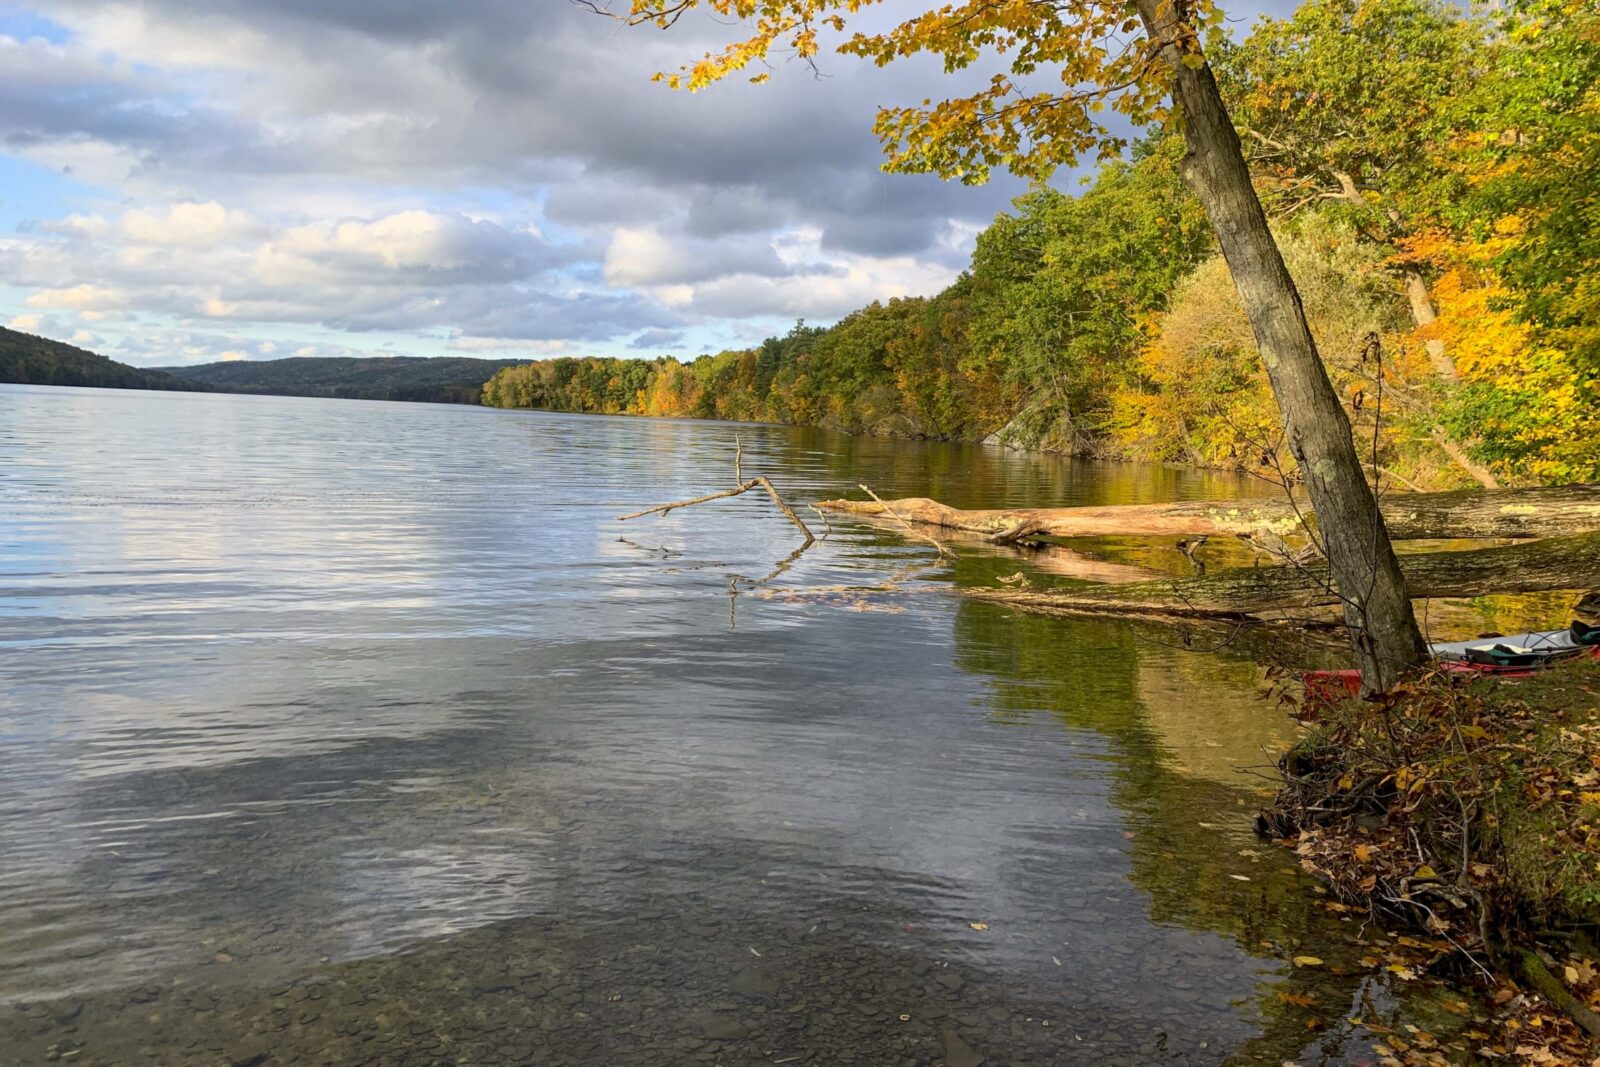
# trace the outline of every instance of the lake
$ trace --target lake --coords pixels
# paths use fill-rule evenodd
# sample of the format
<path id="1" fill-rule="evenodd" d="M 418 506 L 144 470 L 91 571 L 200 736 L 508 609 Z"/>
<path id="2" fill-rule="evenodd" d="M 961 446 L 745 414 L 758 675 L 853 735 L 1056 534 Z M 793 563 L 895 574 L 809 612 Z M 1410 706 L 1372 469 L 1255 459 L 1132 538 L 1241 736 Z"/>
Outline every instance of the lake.
<path id="1" fill-rule="evenodd" d="M 1051 582 L 1050 557 L 958 544 L 954 560 L 888 529 L 835 518 L 812 549 L 758 493 L 620 524 L 616 515 L 732 485 L 736 435 L 746 474 L 768 474 L 795 503 L 846 495 L 928 495 L 962 506 L 1141 502 L 1271 492 L 1238 477 L 782 428 L 351 401 L 0 387 L 0 1063 L 339 1063 L 1252 1064 L 1373 1062 L 1368 1026 L 1435 1025 L 1439 993 L 1355 972 L 1360 924 L 1328 908 L 1289 854 L 1249 830 L 1294 725 L 1261 694 L 1263 669 L 1239 647 L 1199 654 L 1169 631 L 1020 614 L 956 595 L 960 585 L 1020 573 Z M 1168 544 L 1103 544 L 1090 550 L 1183 573 L 1189 564 Z"/>

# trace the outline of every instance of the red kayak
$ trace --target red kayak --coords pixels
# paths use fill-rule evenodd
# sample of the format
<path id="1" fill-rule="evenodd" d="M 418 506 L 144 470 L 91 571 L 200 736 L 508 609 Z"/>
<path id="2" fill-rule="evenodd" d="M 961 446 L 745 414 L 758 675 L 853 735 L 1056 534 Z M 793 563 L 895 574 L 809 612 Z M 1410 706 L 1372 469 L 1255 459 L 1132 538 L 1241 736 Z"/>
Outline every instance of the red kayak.
<path id="1" fill-rule="evenodd" d="M 1584 657 L 1600 660 L 1600 629 L 1576 623 L 1570 629 L 1478 638 L 1460 642 L 1430 644 L 1436 667 L 1441 670 L 1511 679 L 1531 676 L 1553 663 Z M 1360 692 L 1360 671 L 1352 669 L 1307 671 L 1301 676 L 1309 698 L 1333 701 Z"/>

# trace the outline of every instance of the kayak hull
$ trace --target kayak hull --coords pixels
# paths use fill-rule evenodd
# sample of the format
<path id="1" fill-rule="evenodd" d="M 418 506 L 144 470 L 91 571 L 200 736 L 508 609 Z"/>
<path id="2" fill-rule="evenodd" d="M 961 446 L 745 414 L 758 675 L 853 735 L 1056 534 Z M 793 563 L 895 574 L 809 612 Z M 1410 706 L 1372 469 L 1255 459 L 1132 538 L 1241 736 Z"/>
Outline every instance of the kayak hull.
<path id="1" fill-rule="evenodd" d="M 1506 681 L 1531 676 L 1553 664 L 1577 658 L 1600 659 L 1600 645 L 1579 644 L 1569 630 L 1537 632 L 1430 645 L 1435 667 L 1445 672 L 1489 676 Z M 1329 701 L 1360 694 L 1360 671 L 1353 669 L 1308 671 L 1301 676 L 1309 698 Z M 1506 665 L 1481 662 L 1467 658 L 1471 650 L 1487 648 L 1495 645 L 1509 646 L 1527 651 L 1540 657 L 1536 662 Z"/>

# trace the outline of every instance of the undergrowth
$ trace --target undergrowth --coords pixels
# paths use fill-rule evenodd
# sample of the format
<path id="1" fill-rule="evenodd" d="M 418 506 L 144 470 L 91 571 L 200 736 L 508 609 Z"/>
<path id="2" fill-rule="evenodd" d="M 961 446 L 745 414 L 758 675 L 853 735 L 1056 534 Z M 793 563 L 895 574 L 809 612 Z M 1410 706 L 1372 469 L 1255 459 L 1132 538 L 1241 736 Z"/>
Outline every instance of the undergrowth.
<path id="1" fill-rule="evenodd" d="M 1600 662 L 1563 663 L 1516 683 L 1436 671 L 1404 684 L 1376 702 L 1297 703 L 1297 712 L 1313 729 L 1282 761 L 1284 787 L 1260 820 L 1260 829 L 1295 849 L 1304 867 L 1321 878 L 1344 904 L 1370 911 L 1374 919 L 1415 929 L 1406 951 L 1371 962 L 1409 980 L 1421 971 L 1446 972 L 1483 984 L 1497 1012 L 1467 1032 L 1479 1043 L 1473 1052 L 1537 1063 L 1589 1063 L 1600 1028 L 1600 843 Z"/>

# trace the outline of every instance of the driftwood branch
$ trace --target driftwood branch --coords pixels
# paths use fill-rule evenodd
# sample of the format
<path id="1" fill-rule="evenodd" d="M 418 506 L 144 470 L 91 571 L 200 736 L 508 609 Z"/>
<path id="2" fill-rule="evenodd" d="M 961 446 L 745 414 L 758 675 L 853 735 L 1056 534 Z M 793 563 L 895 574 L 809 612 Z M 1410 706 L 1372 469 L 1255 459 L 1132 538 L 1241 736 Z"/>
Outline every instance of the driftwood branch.
<path id="1" fill-rule="evenodd" d="M 758 488 L 765 491 L 784 515 L 803 533 L 807 546 L 816 540 L 810 529 L 789 506 L 769 479 L 764 476 L 757 476 L 729 489 L 703 495 L 695 498 L 658 505 L 618 517 L 618 521 L 625 521 L 653 514 L 666 514 L 675 509 L 740 495 Z"/>
<path id="2" fill-rule="evenodd" d="M 832 500 L 819 502 L 819 508 L 861 515 L 890 515 L 902 522 L 957 529 L 1007 540 L 1022 536 L 1177 535 L 1291 535 L 1303 532 L 1302 514 L 1314 525 L 1316 520 L 1295 501 L 1269 498 L 1142 505 L 1017 509 L 962 510 L 923 497 L 884 501 Z M 1381 504 L 1389 534 L 1393 539 L 1506 538 L 1557 537 L 1600 528 L 1600 484 L 1519 489 L 1385 494 Z"/>
<path id="3" fill-rule="evenodd" d="M 831 521 L 826 512 L 818 508 L 815 504 L 806 506 L 815 513 L 823 525 L 824 532 L 823 536 L 824 540 L 832 535 L 832 530 Z"/>
<path id="4" fill-rule="evenodd" d="M 626 521 L 652 514 L 665 515 L 676 509 L 720 499 L 734 497 L 758 488 L 763 489 L 779 509 L 802 533 L 805 539 L 802 548 L 808 547 L 817 540 L 809 528 L 786 502 L 771 481 L 766 476 L 757 476 L 747 480 L 743 478 L 742 461 L 742 443 L 736 434 L 734 462 L 736 483 L 732 488 L 703 495 L 695 498 L 658 505 L 618 517 L 618 521 Z"/>
<path id="5" fill-rule="evenodd" d="M 1037 592 L 985 589 L 964 590 L 965 595 L 1039 611 L 1075 614 L 1200 618 L 1229 618 L 1339 604 L 1324 562 L 1307 566 L 1227 570 L 1201 577 L 1149 581 L 1090 589 Z M 1600 582 L 1600 531 L 1478 550 L 1405 554 L 1399 558 L 1410 596 L 1421 599 L 1590 588 Z"/>
<path id="6" fill-rule="evenodd" d="M 953 555 L 939 540 L 918 531 L 903 517 L 887 504 L 883 502 L 871 488 L 864 484 L 858 486 L 871 497 L 882 509 L 881 514 L 887 514 L 897 519 L 904 528 L 915 538 L 926 541 L 934 547 L 942 557 Z"/>

